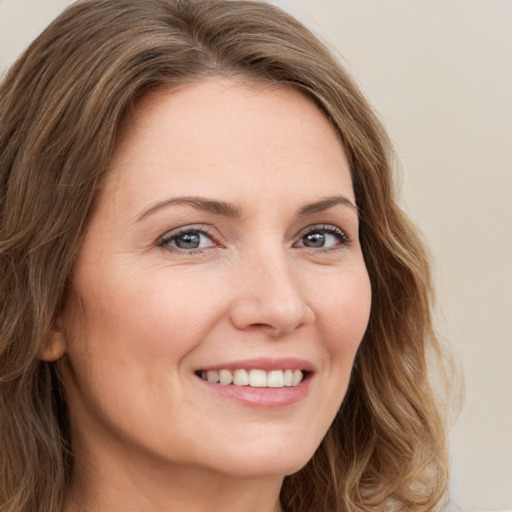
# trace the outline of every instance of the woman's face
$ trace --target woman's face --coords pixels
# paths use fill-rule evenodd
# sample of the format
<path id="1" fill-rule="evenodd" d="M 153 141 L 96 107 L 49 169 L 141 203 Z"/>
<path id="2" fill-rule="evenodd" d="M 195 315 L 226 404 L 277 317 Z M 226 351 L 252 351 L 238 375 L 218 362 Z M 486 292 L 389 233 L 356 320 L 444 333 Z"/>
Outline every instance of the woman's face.
<path id="1" fill-rule="evenodd" d="M 142 461 L 171 468 L 193 468 L 235 477 L 281 476 L 298 470 L 311 457 L 327 431 L 345 395 L 355 355 L 367 325 L 370 307 L 370 285 L 358 238 L 358 218 L 346 155 L 328 121 L 312 102 L 290 88 L 243 84 L 234 80 L 211 79 L 181 88 L 156 92 L 140 101 L 123 127 L 104 186 L 100 192 L 72 276 L 74 290 L 63 319 L 67 355 L 64 371 L 74 444 L 100 461 L 105 457 L 123 467 Z"/>

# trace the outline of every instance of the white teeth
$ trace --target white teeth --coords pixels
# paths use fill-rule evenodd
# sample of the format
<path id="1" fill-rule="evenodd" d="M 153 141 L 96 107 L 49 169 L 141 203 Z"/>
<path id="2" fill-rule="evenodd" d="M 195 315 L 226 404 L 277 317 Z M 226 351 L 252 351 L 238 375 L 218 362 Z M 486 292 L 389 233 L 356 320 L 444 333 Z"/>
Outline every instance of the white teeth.
<path id="1" fill-rule="evenodd" d="M 223 369 L 224 370 L 220 370 L 219 374 L 219 378 L 220 384 L 224 385 L 228 385 L 232 383 L 233 381 L 233 375 L 231 371 Z"/>
<path id="2" fill-rule="evenodd" d="M 292 386 L 295 386 L 299 384 L 303 379 L 303 373 L 299 370 L 294 370 L 292 376 Z"/>
<path id="3" fill-rule="evenodd" d="M 207 372 L 207 378 L 208 382 L 212 383 L 216 383 L 219 382 L 219 374 L 218 372 L 214 370 L 211 370 Z"/>
<path id="4" fill-rule="evenodd" d="M 238 369 L 234 371 L 234 376 L 233 383 L 236 385 L 240 386 L 244 386 L 249 385 L 249 373 L 244 369 Z"/>
<path id="5" fill-rule="evenodd" d="M 304 378 L 302 370 L 293 370 L 289 369 L 283 370 L 274 370 L 267 372 L 260 369 L 252 369 L 248 371 L 244 369 L 237 369 L 233 371 L 224 369 L 218 371 L 214 370 L 204 371 L 201 372 L 201 378 L 211 383 L 219 383 L 223 385 L 228 385 L 232 384 L 237 386 L 266 387 L 276 388 L 291 387 L 298 385 Z"/>
<path id="6" fill-rule="evenodd" d="M 252 387 L 266 387 L 267 385 L 267 376 L 265 370 L 253 369 L 249 371 L 249 385 Z"/>
<path id="7" fill-rule="evenodd" d="M 268 372 L 267 377 L 267 387 L 279 388 L 284 387 L 284 380 L 283 371 L 281 370 L 275 370 L 277 371 L 272 371 Z"/>

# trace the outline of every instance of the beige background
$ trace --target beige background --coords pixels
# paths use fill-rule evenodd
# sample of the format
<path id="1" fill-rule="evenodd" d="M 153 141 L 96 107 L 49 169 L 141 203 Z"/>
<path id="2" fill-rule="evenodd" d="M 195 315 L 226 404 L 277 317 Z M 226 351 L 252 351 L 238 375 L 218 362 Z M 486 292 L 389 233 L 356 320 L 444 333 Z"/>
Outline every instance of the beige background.
<path id="1" fill-rule="evenodd" d="M 278 0 L 281 4 L 299 16 L 339 52 L 381 115 L 396 144 L 404 172 L 404 205 L 425 232 L 434 253 L 439 294 L 439 330 L 443 339 L 455 346 L 466 372 L 467 394 L 465 406 L 452 436 L 453 480 L 453 495 L 463 511 L 512 509 L 512 274 L 512 27 L 512 0 Z M 0 70 L 4 70 L 21 50 L 68 2 L 64 0 L 0 0 Z"/>

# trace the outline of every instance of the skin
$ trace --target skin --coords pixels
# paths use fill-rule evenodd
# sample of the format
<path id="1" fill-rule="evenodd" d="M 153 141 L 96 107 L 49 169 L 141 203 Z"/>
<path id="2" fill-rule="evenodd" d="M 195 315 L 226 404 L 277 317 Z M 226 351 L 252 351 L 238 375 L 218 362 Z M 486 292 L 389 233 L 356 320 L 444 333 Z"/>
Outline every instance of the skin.
<path id="1" fill-rule="evenodd" d="M 310 459 L 328 429 L 345 395 L 355 355 L 368 322 L 372 292 L 358 239 L 358 219 L 346 155 L 330 123 L 310 100 L 292 89 L 216 78 L 173 90 L 161 90 L 142 99 L 122 128 L 108 174 L 98 197 L 72 276 L 73 294 L 42 359 L 52 360 L 66 354 L 61 364 L 70 412 L 75 467 L 66 511 L 279 511 L 278 495 L 284 476 L 300 469 Z M 304 396 L 285 406 L 252 405 L 217 393 L 196 375 L 196 369 L 251 358 L 291 358 L 306 360 L 311 367 Z M 229 203 L 236 212 L 210 211 L 189 203 L 168 201 L 179 197 L 193 197 Z M 185 227 L 201 241 L 198 250 L 177 247 L 176 230 Z M 312 239 L 322 243 L 311 248 Z"/>

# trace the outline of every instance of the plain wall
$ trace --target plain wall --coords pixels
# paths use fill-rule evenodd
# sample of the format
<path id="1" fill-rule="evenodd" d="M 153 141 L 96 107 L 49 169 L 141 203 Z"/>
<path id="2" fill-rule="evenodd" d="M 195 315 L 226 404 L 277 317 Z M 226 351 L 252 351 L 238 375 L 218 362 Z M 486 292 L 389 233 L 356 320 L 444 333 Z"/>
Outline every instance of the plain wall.
<path id="1" fill-rule="evenodd" d="M 380 114 L 396 145 L 404 176 L 404 206 L 424 231 L 434 254 L 439 301 L 438 328 L 443 340 L 455 346 L 464 367 L 467 387 L 465 405 L 452 436 L 453 479 L 452 486 L 455 499 L 463 511 L 512 509 L 512 221 L 512 31 L 512 2 L 508 0 L 282 0 L 276 2 L 296 14 L 337 50 Z M 4 70 L 30 41 L 68 2 L 64 0 L 0 0 L 0 70 Z"/>

